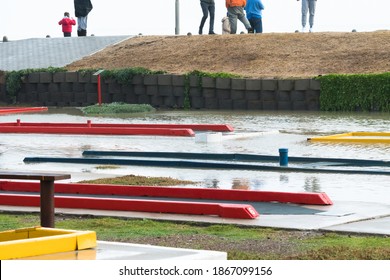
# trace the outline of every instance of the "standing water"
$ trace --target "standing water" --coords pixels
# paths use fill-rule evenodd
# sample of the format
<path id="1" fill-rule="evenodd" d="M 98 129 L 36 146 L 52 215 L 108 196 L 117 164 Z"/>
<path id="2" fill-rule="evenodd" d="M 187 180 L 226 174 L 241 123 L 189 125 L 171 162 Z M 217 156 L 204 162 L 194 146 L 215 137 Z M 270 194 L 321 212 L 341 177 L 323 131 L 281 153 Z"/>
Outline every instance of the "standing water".
<path id="1" fill-rule="evenodd" d="M 192 124 L 199 123 L 228 124 L 235 128 L 234 134 L 246 136 L 239 138 L 234 137 L 214 142 L 203 142 L 195 141 L 195 137 L 127 136 L 89 135 L 27 134 L 0 134 L 0 169 L 18 171 L 49 171 L 71 173 L 73 182 L 102 177 L 113 177 L 125 175 L 160 176 L 196 181 L 198 187 L 229 189 L 241 189 L 304 192 L 326 192 L 333 201 L 357 201 L 390 204 L 390 178 L 386 175 L 372 175 L 283 172 L 272 172 L 244 170 L 184 169 L 161 167 L 129 166 L 119 166 L 115 168 L 102 169 L 97 165 L 58 163 L 42 163 L 30 164 L 22 162 L 25 157 L 82 157 L 82 152 L 86 150 L 117 151 L 216 153 L 234 153 L 279 156 L 279 148 L 287 148 L 289 157 L 347 158 L 351 159 L 390 160 L 390 144 L 368 144 L 346 143 L 308 142 L 307 138 L 318 136 L 360 131 L 381 132 L 390 130 L 390 115 L 386 114 L 304 112 L 247 112 L 232 111 L 226 112 L 216 111 L 161 111 L 154 113 L 135 115 L 125 118 L 107 118 L 82 116 L 78 110 L 71 109 L 63 110 L 51 109 L 47 112 L 28 114 L 0 115 L 0 122 L 15 122 L 17 118 L 24 122 L 66 122 L 85 123 L 90 120 L 94 123 L 167 123 Z"/>

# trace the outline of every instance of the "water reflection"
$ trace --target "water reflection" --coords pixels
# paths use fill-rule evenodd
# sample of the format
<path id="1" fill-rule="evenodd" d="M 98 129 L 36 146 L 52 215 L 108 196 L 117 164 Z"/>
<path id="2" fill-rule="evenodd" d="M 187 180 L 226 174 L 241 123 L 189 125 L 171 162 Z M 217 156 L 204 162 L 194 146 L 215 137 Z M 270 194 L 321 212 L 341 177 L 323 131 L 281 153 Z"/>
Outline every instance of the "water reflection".
<path id="1" fill-rule="evenodd" d="M 308 192 L 322 192 L 321 189 L 320 183 L 318 178 L 316 177 L 306 177 L 305 179 L 304 186 L 304 190 Z"/>

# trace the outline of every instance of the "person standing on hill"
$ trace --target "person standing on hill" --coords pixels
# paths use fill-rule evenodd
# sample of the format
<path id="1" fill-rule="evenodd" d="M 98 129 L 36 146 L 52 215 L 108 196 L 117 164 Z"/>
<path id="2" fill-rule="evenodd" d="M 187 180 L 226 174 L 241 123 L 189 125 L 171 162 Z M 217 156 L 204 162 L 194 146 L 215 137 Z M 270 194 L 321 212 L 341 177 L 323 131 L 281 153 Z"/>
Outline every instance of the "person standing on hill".
<path id="1" fill-rule="evenodd" d="M 314 18 L 315 14 L 316 4 L 317 0 L 302 0 L 302 32 L 306 32 L 307 14 L 309 11 L 309 26 L 310 24 L 309 32 L 313 32 Z M 298 1 L 300 0 L 296 0 Z"/>
<path id="2" fill-rule="evenodd" d="M 72 18 L 70 18 L 70 14 L 67 12 L 65 12 L 64 15 L 63 19 L 58 22 L 59 25 L 62 25 L 62 30 L 65 38 L 66 37 L 71 37 L 72 29 L 72 25 L 76 25 L 76 21 Z"/>
<path id="3" fill-rule="evenodd" d="M 231 30 L 231 34 L 236 34 L 237 30 L 237 19 L 240 20 L 248 31 L 248 33 L 253 33 L 253 29 L 250 24 L 245 15 L 244 8 L 246 5 L 246 0 L 226 0 L 226 7 L 228 10 L 228 14 Z"/>
<path id="4" fill-rule="evenodd" d="M 215 4 L 214 0 L 200 0 L 200 4 L 202 9 L 203 15 L 203 17 L 202 17 L 199 29 L 199 34 L 200 36 L 203 32 L 203 28 L 206 21 L 208 17 L 208 14 L 210 14 L 209 31 L 209 33 L 207 34 L 214 35 L 214 29 L 215 9 Z"/>
<path id="5" fill-rule="evenodd" d="M 262 10 L 264 10 L 264 6 L 261 0 L 247 0 L 247 3 L 245 7 L 247 18 L 249 21 L 255 33 L 262 33 L 263 31 L 262 18 Z"/>
<path id="6" fill-rule="evenodd" d="M 78 22 L 78 27 L 77 32 L 78 36 L 86 36 L 87 34 L 87 21 L 89 12 L 93 9 L 93 6 L 90 0 L 74 0 L 75 14 L 77 18 Z"/>

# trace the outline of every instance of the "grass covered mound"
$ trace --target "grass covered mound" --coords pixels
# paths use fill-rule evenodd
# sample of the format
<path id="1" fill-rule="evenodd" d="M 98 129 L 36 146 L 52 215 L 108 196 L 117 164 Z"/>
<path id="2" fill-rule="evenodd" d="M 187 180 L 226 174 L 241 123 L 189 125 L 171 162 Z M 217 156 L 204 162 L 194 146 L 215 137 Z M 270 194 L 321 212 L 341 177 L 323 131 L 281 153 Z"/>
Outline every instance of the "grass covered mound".
<path id="1" fill-rule="evenodd" d="M 91 116 L 105 116 L 122 115 L 138 113 L 143 113 L 154 112 L 155 110 L 151 105 L 147 104 L 131 104 L 115 102 L 114 103 L 104 104 L 99 105 L 99 104 L 94 105 L 82 108 L 82 112 L 86 115 Z"/>

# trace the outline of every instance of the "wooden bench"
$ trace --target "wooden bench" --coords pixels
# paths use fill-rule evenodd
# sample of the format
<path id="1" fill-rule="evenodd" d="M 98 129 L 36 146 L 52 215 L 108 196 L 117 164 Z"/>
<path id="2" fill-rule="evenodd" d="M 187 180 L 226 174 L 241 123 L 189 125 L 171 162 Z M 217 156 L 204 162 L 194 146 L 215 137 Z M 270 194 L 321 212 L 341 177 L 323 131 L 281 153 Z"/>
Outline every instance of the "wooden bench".
<path id="1" fill-rule="evenodd" d="M 0 171 L 0 179 L 30 180 L 40 180 L 40 219 L 42 227 L 49 227 L 54 228 L 55 221 L 54 200 L 54 181 L 59 180 L 68 179 L 72 178 L 70 174 L 62 174 L 44 173 L 22 172 L 12 172 Z"/>

